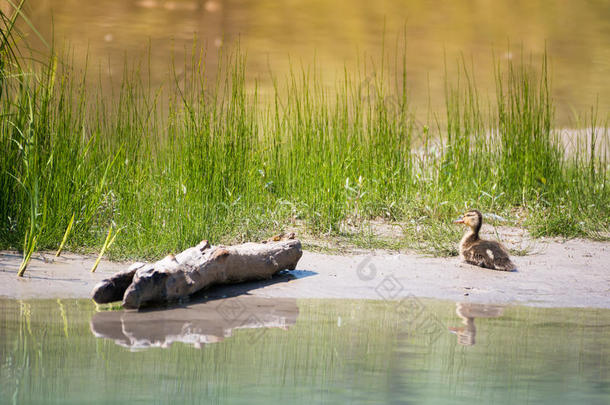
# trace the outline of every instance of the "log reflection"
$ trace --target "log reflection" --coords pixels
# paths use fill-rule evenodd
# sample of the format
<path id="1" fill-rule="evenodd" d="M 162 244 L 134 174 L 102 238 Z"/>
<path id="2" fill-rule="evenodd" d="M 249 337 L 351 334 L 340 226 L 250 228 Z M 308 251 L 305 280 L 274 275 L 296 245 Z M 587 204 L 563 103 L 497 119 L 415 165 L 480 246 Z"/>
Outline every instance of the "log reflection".
<path id="1" fill-rule="evenodd" d="M 206 344 L 219 342 L 232 335 L 235 329 L 249 329 L 278 328 L 286 330 L 295 324 L 299 311 L 295 299 L 273 299 L 242 296 L 210 301 L 185 307 L 143 312 L 112 311 L 95 313 L 90 322 L 91 331 L 96 337 L 112 339 L 116 344 L 133 349 L 142 349 L 152 347 L 168 348 L 174 342 L 191 344 L 198 349 Z M 252 339 L 259 338 L 262 333 L 252 334 Z"/>

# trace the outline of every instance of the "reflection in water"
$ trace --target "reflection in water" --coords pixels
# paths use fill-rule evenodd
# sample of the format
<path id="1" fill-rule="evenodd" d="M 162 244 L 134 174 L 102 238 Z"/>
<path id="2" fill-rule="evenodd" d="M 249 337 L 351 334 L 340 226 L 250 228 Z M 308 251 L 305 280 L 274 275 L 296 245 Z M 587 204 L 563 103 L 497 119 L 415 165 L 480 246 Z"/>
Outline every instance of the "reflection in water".
<path id="1" fill-rule="evenodd" d="M 456 313 L 462 320 L 464 327 L 449 327 L 449 330 L 456 334 L 458 343 L 465 346 L 471 346 L 475 344 L 476 329 L 475 322 L 475 318 L 494 318 L 502 316 L 504 307 L 496 305 L 479 304 L 471 303 L 456 303 Z"/>
<path id="2" fill-rule="evenodd" d="M 143 312 L 129 311 L 112 311 L 95 313 L 91 318 L 90 327 L 95 336 L 114 340 L 116 344 L 133 349 L 156 347 L 168 348 L 174 342 L 190 344 L 198 348 L 206 344 L 219 342 L 232 335 L 235 329 L 280 328 L 286 330 L 295 324 L 299 312 L 295 299 L 270 299 L 254 297 L 234 297 L 185 307 Z M 253 335 L 253 339 L 257 339 L 263 332 Z"/>
<path id="3" fill-rule="evenodd" d="M 91 300 L 42 300 L 20 301 L 0 299 L 0 404 L 50 404 L 181 403 L 264 404 L 277 403 L 306 404 L 439 403 L 464 404 L 606 404 L 610 393 L 610 309 L 573 308 L 483 307 L 463 304 L 458 307 L 464 319 L 504 314 L 493 321 L 480 322 L 476 346 L 466 348 L 457 344 L 453 335 L 443 332 L 435 340 L 425 333 L 404 333 L 405 313 L 397 311 L 396 301 L 331 300 L 268 300 L 239 296 L 239 301 L 228 299 L 164 311 L 135 313 L 109 312 L 98 314 Z M 420 300 L 427 314 L 443 325 L 457 323 L 455 302 Z M 163 346 L 167 349 L 129 351 L 134 347 Z M 90 329 L 109 338 L 98 339 Z M 215 344 L 203 344 L 232 335 Z M 198 341 L 202 350 L 192 347 Z M 177 341 L 190 344 L 170 344 Z"/>

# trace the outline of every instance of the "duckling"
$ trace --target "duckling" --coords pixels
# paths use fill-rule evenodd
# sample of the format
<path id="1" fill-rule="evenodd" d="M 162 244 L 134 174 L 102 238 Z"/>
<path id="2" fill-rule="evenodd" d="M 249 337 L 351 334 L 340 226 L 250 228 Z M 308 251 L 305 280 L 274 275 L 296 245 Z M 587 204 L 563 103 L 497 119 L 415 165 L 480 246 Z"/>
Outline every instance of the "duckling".
<path id="1" fill-rule="evenodd" d="M 510 259 L 507 249 L 499 242 L 480 239 L 479 234 L 483 221 L 482 214 L 477 210 L 469 210 L 464 215 L 454 222 L 466 224 L 470 229 L 464 236 L 460 242 L 459 249 L 461 257 L 468 263 L 486 268 L 504 271 L 515 271 L 516 267 Z"/>

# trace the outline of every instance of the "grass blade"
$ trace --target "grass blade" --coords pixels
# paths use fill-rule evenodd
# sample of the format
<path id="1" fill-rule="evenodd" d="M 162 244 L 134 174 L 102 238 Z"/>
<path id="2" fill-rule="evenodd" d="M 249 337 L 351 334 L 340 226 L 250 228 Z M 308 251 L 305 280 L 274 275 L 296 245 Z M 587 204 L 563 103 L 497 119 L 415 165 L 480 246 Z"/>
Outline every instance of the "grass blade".
<path id="1" fill-rule="evenodd" d="M 63 238 L 57 251 L 55 257 L 59 257 L 67 240 L 69 234 L 72 228 L 75 216 L 75 214 L 73 214 L 65 232 Z"/>
<path id="2" fill-rule="evenodd" d="M 18 271 L 18 277 L 23 277 L 23 276 L 30 261 L 32 255 L 36 247 L 38 236 L 38 235 L 33 238 L 27 251 L 27 253 L 24 249 L 24 256 L 21 264 Z"/>
<path id="3" fill-rule="evenodd" d="M 101 260 L 107 249 L 111 246 L 119 232 L 120 232 L 120 229 L 116 231 L 114 235 L 112 235 L 112 225 L 109 229 L 108 233 L 99 255 L 91 270 L 92 274 L 96 270 Z"/>

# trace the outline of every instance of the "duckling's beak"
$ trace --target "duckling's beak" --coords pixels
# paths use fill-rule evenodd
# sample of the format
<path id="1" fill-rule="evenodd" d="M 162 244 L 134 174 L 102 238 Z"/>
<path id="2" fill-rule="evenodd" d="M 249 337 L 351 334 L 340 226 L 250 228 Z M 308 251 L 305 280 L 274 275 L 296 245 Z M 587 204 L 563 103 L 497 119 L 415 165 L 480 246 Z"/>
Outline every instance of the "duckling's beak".
<path id="1" fill-rule="evenodd" d="M 462 217 L 461 215 L 458 219 L 453 221 L 453 222 L 457 224 L 458 223 L 464 223 L 463 215 Z"/>

